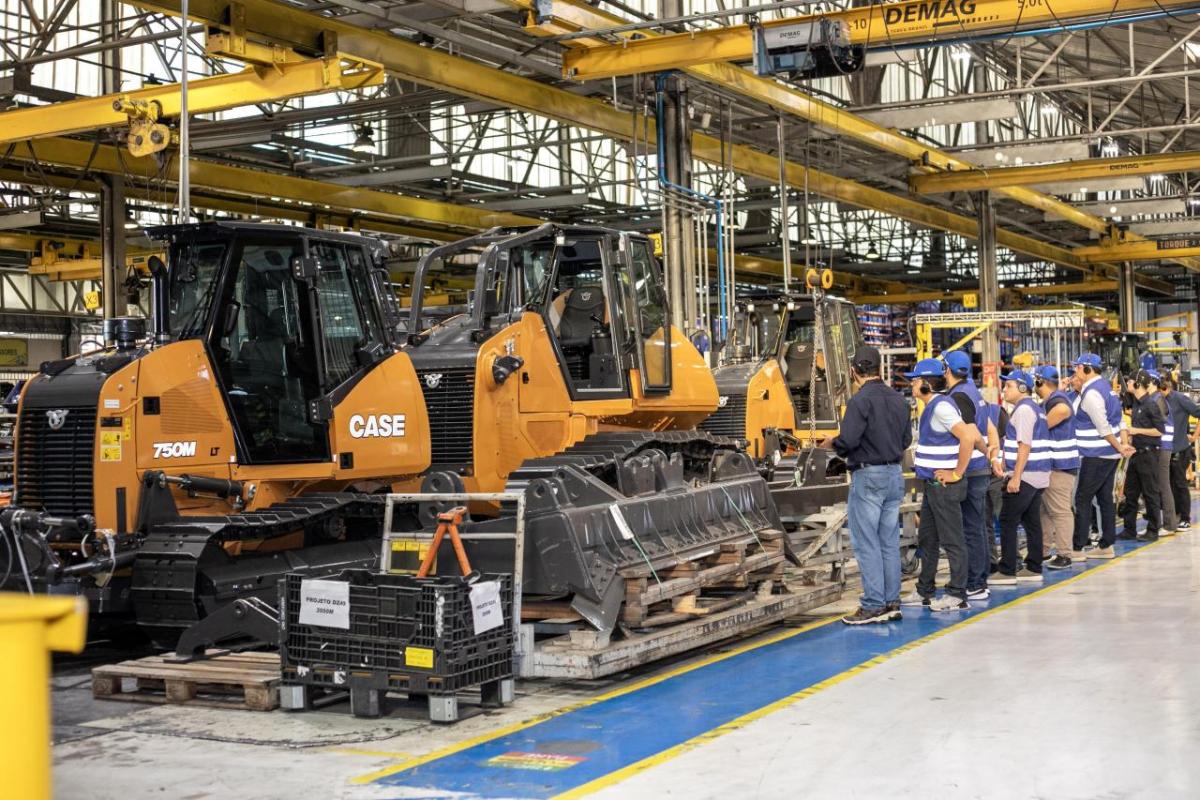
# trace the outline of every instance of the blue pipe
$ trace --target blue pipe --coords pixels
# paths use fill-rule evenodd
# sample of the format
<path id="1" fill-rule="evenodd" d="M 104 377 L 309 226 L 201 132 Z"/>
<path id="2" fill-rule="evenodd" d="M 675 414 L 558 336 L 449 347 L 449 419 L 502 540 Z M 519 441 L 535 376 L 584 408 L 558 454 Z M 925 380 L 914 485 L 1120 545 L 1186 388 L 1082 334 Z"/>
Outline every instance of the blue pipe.
<path id="1" fill-rule="evenodd" d="M 665 85 L 669 72 L 656 74 L 656 127 L 658 179 L 660 187 L 672 189 L 694 198 L 713 204 L 717 214 L 718 291 L 719 312 L 717 318 L 720 343 L 724 344 L 727 331 L 726 306 L 725 299 L 726 293 L 723 218 L 723 201 L 690 188 L 676 184 L 668 180 L 664 154 L 665 146 L 665 137 L 663 124 Z"/>

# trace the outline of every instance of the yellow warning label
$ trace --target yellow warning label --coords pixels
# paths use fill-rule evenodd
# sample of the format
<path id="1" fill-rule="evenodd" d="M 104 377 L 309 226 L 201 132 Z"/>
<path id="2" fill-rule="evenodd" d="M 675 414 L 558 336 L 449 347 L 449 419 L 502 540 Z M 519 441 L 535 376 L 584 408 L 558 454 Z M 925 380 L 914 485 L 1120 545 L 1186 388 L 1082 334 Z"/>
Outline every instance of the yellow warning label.
<path id="1" fill-rule="evenodd" d="M 120 462 L 122 459 L 122 445 L 118 443 L 115 445 L 102 444 L 100 450 L 100 460 L 103 462 Z"/>
<path id="2" fill-rule="evenodd" d="M 405 665 L 407 666 L 425 669 L 433 669 L 434 665 L 434 651 L 428 648 L 410 647 L 405 647 Z"/>
<path id="3" fill-rule="evenodd" d="M 415 574 L 418 570 L 429 549 L 431 542 L 416 540 L 393 540 L 391 544 L 392 556 L 390 568 L 390 574 Z M 431 567 L 432 571 L 436 574 L 436 558 Z"/>
<path id="4" fill-rule="evenodd" d="M 121 432 L 102 431 L 100 435 L 102 445 L 120 445 L 121 443 L 122 436 Z"/>
<path id="5" fill-rule="evenodd" d="M 123 429 L 122 433 L 125 440 L 130 440 L 132 433 L 132 418 L 127 416 L 124 420 Z"/>

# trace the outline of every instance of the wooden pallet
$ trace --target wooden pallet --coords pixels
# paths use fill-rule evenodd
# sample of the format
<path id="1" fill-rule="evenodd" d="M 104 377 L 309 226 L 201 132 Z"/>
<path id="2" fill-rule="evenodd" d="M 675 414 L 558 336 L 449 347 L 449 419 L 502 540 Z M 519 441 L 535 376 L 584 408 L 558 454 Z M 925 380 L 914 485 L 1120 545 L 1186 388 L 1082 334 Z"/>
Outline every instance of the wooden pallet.
<path id="1" fill-rule="evenodd" d="M 241 653 L 215 655 L 207 659 L 183 663 L 170 662 L 163 656 L 154 656 L 93 668 L 92 673 L 93 696 L 100 699 L 135 702 L 185 704 L 209 707 L 269 711 L 279 706 L 278 685 L 281 677 L 278 653 L 245 652 Z"/>
<path id="2" fill-rule="evenodd" d="M 706 590 L 751 590 L 735 595 L 743 599 L 753 596 L 753 589 L 764 583 L 783 579 L 783 532 L 765 529 L 755 536 L 727 542 L 699 552 L 686 554 L 670 564 L 651 570 L 649 566 L 637 565 L 620 571 L 626 582 L 626 596 L 621 615 L 622 624 L 632 627 L 654 626 L 692 617 L 706 615 L 730 607 L 729 597 L 711 600 L 706 596 Z"/>

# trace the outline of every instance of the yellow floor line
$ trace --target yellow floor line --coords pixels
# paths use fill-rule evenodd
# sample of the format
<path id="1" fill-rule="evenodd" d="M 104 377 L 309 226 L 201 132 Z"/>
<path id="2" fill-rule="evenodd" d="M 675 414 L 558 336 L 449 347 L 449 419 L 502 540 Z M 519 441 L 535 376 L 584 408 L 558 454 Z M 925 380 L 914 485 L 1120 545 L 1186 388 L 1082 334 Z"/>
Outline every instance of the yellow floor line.
<path id="1" fill-rule="evenodd" d="M 1166 540 L 1160 539 L 1086 571 L 972 616 L 956 624 L 896 648 L 831 677 L 690 739 L 680 744 L 556 796 L 553 800 L 564 800 L 582 797 L 621 782 L 635 775 L 673 759 L 700 746 L 844 681 L 860 673 L 971 624 L 1108 569 L 1128 558 L 1143 552 Z"/>

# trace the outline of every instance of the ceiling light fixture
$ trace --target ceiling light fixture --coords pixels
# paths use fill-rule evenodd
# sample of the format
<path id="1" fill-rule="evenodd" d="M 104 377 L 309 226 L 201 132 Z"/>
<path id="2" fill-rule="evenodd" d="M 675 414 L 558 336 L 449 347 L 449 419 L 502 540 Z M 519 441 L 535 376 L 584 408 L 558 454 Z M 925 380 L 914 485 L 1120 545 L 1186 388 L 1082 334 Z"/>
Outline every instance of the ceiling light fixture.
<path id="1" fill-rule="evenodd" d="M 377 147 L 373 135 L 373 130 L 371 124 L 364 124 L 357 128 L 357 136 L 355 141 L 351 148 L 354 152 L 373 155 L 377 153 Z"/>

